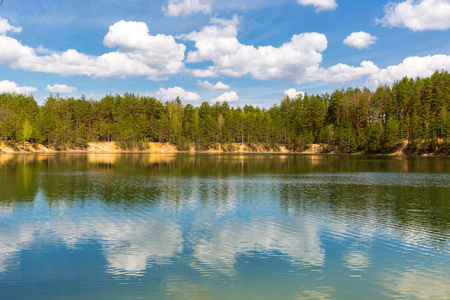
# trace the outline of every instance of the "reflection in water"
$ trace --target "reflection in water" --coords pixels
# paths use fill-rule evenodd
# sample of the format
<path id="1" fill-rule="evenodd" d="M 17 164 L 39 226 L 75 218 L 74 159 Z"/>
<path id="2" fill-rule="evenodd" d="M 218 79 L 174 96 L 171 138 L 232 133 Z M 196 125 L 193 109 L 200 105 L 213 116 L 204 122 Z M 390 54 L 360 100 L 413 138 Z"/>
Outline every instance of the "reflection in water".
<path id="1" fill-rule="evenodd" d="M 450 299 L 450 289 L 448 267 L 447 269 L 438 271 L 439 270 L 421 269 L 409 268 L 403 272 L 387 275 L 384 281 L 386 288 L 394 292 L 402 298 L 427 299 Z"/>
<path id="2" fill-rule="evenodd" d="M 15 155 L 11 154 L 4 154 L 0 155 L 0 165 L 3 165 L 7 163 L 15 158 Z"/>
<path id="3" fill-rule="evenodd" d="M 34 234 L 33 230 L 22 230 L 15 228 L 7 228 L 9 229 L 2 228 L 0 236 L 0 274 L 7 271 L 10 266 L 20 263 L 16 261 L 17 257 L 21 251 L 28 249 L 29 245 L 30 245 L 34 238 L 33 234 Z"/>
<path id="4" fill-rule="evenodd" d="M 333 288 L 325 286 L 326 287 L 321 287 L 320 290 L 307 290 L 300 293 L 297 296 L 298 299 L 314 299 L 319 300 L 332 299 L 333 297 Z"/>
<path id="5" fill-rule="evenodd" d="M 200 299 L 198 300 L 206 299 L 213 299 L 215 298 L 211 295 L 210 286 L 204 283 L 202 284 L 198 284 L 187 281 L 180 282 L 168 281 L 165 286 L 165 293 L 168 299 Z"/>
<path id="6" fill-rule="evenodd" d="M 168 219 L 132 220 L 127 219 L 123 220 L 113 219 L 107 216 L 92 218 L 84 217 L 62 217 L 50 222 L 43 220 L 30 223 L 21 223 L 18 228 L 2 229 L 0 239 L 0 272 L 5 272 L 8 265 L 12 264 L 20 251 L 27 250 L 36 245 L 43 243 L 62 243 L 67 249 L 76 249 L 80 245 L 93 239 L 100 244 L 107 263 L 107 271 L 112 274 L 119 275 L 141 275 L 149 266 L 149 262 L 157 264 L 167 263 L 176 253 L 181 251 L 183 239 L 180 227 Z"/>
<path id="7" fill-rule="evenodd" d="M 364 270 L 364 269 L 369 267 L 370 266 L 370 262 L 369 255 L 367 252 L 359 250 L 352 250 L 352 251 L 345 252 L 343 257 L 344 265 L 344 266 L 352 270 L 357 271 Z"/>
<path id="8" fill-rule="evenodd" d="M 119 228 L 111 229 L 102 232 L 105 253 L 105 257 L 108 262 L 107 270 L 111 273 L 117 275 L 123 274 L 128 275 L 135 275 L 142 274 L 148 267 L 149 262 L 157 264 L 167 264 L 174 255 L 182 251 L 182 246 L 183 240 L 180 226 L 164 219 L 160 221 L 151 220 L 143 224 L 138 224 L 134 223 L 128 224 L 125 229 L 122 223 Z"/>
<path id="9" fill-rule="evenodd" d="M 143 164 L 167 164 L 172 162 L 176 159 L 176 155 L 157 154 L 151 153 L 153 154 L 138 155 L 140 156 L 134 155 L 127 155 L 131 158 L 135 158 L 134 161 Z M 87 159 L 89 164 L 96 165 L 113 165 L 117 162 L 123 160 L 124 156 L 128 156 L 125 154 L 86 154 Z"/>
<path id="10" fill-rule="evenodd" d="M 44 154 L 34 155 L 0 154 L 0 169 L 9 168 L 20 165 L 35 165 L 40 164 L 50 169 L 54 169 L 59 167 L 70 166 L 70 170 L 79 169 L 87 169 L 87 164 L 94 165 L 100 168 L 104 165 L 113 165 L 117 169 L 134 169 L 138 167 L 148 167 L 154 164 L 160 164 L 165 174 L 171 169 L 172 173 L 177 174 L 181 171 L 189 169 L 189 173 L 199 174 L 201 173 L 210 174 L 213 169 L 215 174 L 235 174 L 244 172 L 248 174 L 289 174 L 312 173 L 332 173 L 341 172 L 350 173 L 354 172 L 415 173 L 433 174 L 438 173 L 450 173 L 450 162 L 447 158 L 431 157 L 415 157 L 411 158 L 399 157 L 367 156 L 346 156 L 306 155 L 270 155 L 264 154 L 242 155 L 212 155 L 200 154 L 196 155 L 184 154 L 114 154 L 54 154 L 48 155 Z M 170 163 L 176 163 L 177 168 L 171 168 Z M 196 165 L 195 169 L 191 168 Z"/>
<path id="11" fill-rule="evenodd" d="M 348 298 L 363 292 L 370 298 L 400 297 L 436 298 L 448 296 L 450 240 L 450 162 L 443 158 L 423 158 L 417 159 L 372 157 L 278 155 L 248 155 L 77 154 L 73 155 L 0 155 L 0 289 L 15 298 L 24 290 L 16 282 L 31 285 L 33 265 L 43 265 L 67 275 L 73 273 L 72 281 L 58 282 L 58 276 L 45 278 L 45 282 L 29 290 L 35 298 L 46 299 L 45 284 L 59 285 L 62 291 L 76 283 L 86 287 L 85 294 L 102 295 L 110 290 L 111 298 L 138 298 L 143 294 L 150 298 L 161 298 L 161 293 L 170 298 L 300 298 L 304 299 Z M 84 265 L 66 258 L 84 252 L 91 262 Z M 113 280 L 124 280 L 131 286 L 125 294 L 120 294 L 122 285 Z M 83 298 L 82 291 L 63 298 Z M 92 276 L 81 276 L 86 268 Z M 45 253 L 51 253 L 53 259 L 45 259 Z M 65 263 L 65 270 L 58 264 Z"/>
<path id="12" fill-rule="evenodd" d="M 87 154 L 87 158 L 88 164 L 96 164 L 100 165 L 104 164 L 107 165 L 109 164 L 114 165 L 117 159 L 121 157 L 120 156 L 119 154 Z"/>
<path id="13" fill-rule="evenodd" d="M 220 220 L 208 225 L 211 228 L 208 235 L 202 237 L 196 242 L 194 247 L 195 267 L 201 269 L 206 267 L 210 270 L 218 270 L 228 275 L 233 275 L 237 255 L 252 255 L 254 252 L 272 254 L 278 252 L 288 256 L 288 258 L 292 263 L 297 264 L 303 263 L 315 266 L 319 266 L 323 265 L 325 258 L 324 250 L 320 247 L 320 235 L 317 226 L 309 224 L 305 222 L 297 222 L 293 224 L 277 224 L 275 220 L 271 221 L 267 220 L 252 220 L 246 221 L 240 220 L 237 224 L 235 219 L 228 222 Z"/>

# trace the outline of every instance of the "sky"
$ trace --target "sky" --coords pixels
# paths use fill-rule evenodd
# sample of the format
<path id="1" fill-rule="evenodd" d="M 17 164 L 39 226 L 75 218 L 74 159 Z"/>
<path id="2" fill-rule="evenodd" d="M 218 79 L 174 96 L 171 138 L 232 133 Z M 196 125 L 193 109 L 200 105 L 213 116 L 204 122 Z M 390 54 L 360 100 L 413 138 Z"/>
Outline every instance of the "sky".
<path id="1" fill-rule="evenodd" d="M 50 94 L 78 98 L 84 94 L 88 99 L 100 100 L 104 95 L 130 93 L 153 96 L 164 101 L 180 97 L 184 103 L 198 105 L 205 101 L 212 103 L 226 101 L 235 106 L 251 105 L 265 107 L 278 103 L 286 95 L 292 97 L 300 93 L 316 94 L 330 93 L 336 89 L 351 87 L 376 89 L 379 85 L 390 84 L 404 77 L 427 77 L 437 70 L 450 70 L 450 0 L 402 0 L 398 1 L 372 0 L 230 0 L 226 1 L 212 0 L 77 0 L 55 0 L 26 1 L 4 0 L 0 8 L 0 92 L 14 92 L 34 95 L 39 104 L 43 104 Z"/>

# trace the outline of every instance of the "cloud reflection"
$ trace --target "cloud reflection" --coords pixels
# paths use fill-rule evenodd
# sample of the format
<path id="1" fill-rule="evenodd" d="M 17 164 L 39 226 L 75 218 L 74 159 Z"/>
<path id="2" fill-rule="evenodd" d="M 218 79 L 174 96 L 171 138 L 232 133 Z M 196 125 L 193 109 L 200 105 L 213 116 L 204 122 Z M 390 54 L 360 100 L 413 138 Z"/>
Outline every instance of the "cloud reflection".
<path id="1" fill-rule="evenodd" d="M 34 230 L 23 230 L 15 228 L 9 228 L 7 229 L 3 228 L 0 232 L 0 274 L 6 272 L 9 267 L 14 264 L 20 251 L 27 249 L 32 242 L 34 238 Z"/>
<path id="2" fill-rule="evenodd" d="M 170 258 L 174 257 L 177 252 L 181 252 L 183 248 L 183 243 L 182 232 L 180 226 L 168 220 L 151 220 L 136 231 L 135 224 L 129 224 L 125 227 L 121 226 L 109 231 L 102 240 L 105 257 L 108 262 L 107 269 L 109 273 L 116 275 L 141 275 L 148 267 L 149 263 L 164 264 L 170 263 Z"/>
<path id="3" fill-rule="evenodd" d="M 386 288 L 391 290 L 400 295 L 400 298 L 429 299 L 450 299 L 450 279 L 447 272 L 436 272 L 435 270 L 419 269 L 409 269 L 395 276 L 393 275 L 387 276 L 384 285 Z"/>
<path id="4" fill-rule="evenodd" d="M 108 273 L 116 275 L 141 275 L 151 263 L 162 264 L 167 263 L 178 252 L 182 250 L 183 244 L 182 232 L 180 226 L 169 220 L 160 218 L 117 220 L 107 216 L 98 218 L 90 218 L 82 220 L 63 218 L 50 222 L 44 220 L 30 223 L 22 223 L 14 229 L 2 229 L 0 237 L 0 272 L 5 272 L 20 252 L 29 248 L 34 244 L 42 243 L 45 238 L 47 244 L 49 239 L 56 243 L 60 242 L 69 249 L 75 249 L 81 244 L 93 239 L 100 244 L 107 263 L 106 269 Z"/>
<path id="5" fill-rule="evenodd" d="M 365 269 L 369 267 L 370 265 L 370 260 L 369 255 L 367 252 L 360 250 L 353 250 L 346 252 L 343 256 L 344 266 L 354 271 L 360 271 Z"/>
<path id="6" fill-rule="evenodd" d="M 234 267 L 237 255 L 252 255 L 252 252 L 269 253 L 277 252 L 287 256 L 289 261 L 294 264 L 321 266 L 325 263 L 325 253 L 321 246 L 319 228 L 315 225 L 304 222 L 284 223 L 271 222 L 267 220 L 252 220 L 245 222 L 243 219 L 235 220 L 227 224 L 223 224 L 223 220 L 217 220 L 216 223 L 211 224 L 211 232 L 197 242 L 194 247 L 194 255 L 196 262 L 192 265 L 202 271 L 206 271 L 210 268 L 231 276 L 234 272 Z"/>

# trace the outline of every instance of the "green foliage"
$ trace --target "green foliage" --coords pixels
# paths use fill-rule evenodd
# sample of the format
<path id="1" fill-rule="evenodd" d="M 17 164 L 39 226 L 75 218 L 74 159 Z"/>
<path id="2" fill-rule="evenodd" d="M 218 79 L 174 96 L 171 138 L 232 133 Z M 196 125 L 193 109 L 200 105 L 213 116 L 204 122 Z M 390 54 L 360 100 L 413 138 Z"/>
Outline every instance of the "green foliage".
<path id="1" fill-rule="evenodd" d="M 178 151 L 189 151 L 190 149 L 190 145 L 189 141 L 186 137 L 182 136 L 178 139 L 178 140 L 176 144 L 175 144 Z"/>
<path id="2" fill-rule="evenodd" d="M 368 128 L 367 140 L 366 149 L 369 152 L 376 153 L 381 151 L 382 143 L 383 127 L 381 121 L 374 123 Z"/>
<path id="3" fill-rule="evenodd" d="M 31 137 L 32 131 L 33 130 L 31 125 L 28 120 L 29 119 L 25 119 L 25 120 L 23 123 L 21 132 L 21 136 L 23 140 L 23 147 L 25 151 L 25 142 Z"/>
<path id="4" fill-rule="evenodd" d="M 340 131 L 340 132 L 338 136 L 338 146 L 341 151 L 345 153 L 354 153 L 357 149 L 356 139 L 354 131 L 350 128 L 345 128 Z"/>
<path id="5" fill-rule="evenodd" d="M 351 153 L 359 150 L 376 153 L 392 152 L 401 141 L 408 140 L 410 149 L 441 149 L 446 152 L 450 141 L 450 74 L 444 70 L 424 79 L 413 79 L 405 78 L 390 86 L 380 86 L 373 92 L 367 89 L 343 89 L 334 91 L 331 95 L 306 95 L 295 98 L 284 97 L 279 103 L 266 110 L 246 104 L 243 108 L 230 107 L 227 102 L 212 104 L 204 101 L 198 108 L 190 104 L 184 105 L 178 98 L 165 103 L 152 97 L 140 96 L 134 94 L 108 95 L 98 101 L 88 100 L 84 97 L 77 99 L 50 95 L 42 106 L 38 106 L 33 97 L 7 93 L 0 94 L 0 140 L 9 143 L 30 141 L 52 145 L 62 149 L 68 146 L 83 148 L 90 142 L 101 142 L 114 141 L 123 148 L 136 149 L 149 142 L 168 142 L 174 144 L 178 150 L 188 151 L 193 144 L 198 150 L 219 149 L 230 152 L 237 150 L 235 145 L 244 144 L 253 149 L 266 145 L 266 150 L 276 150 L 281 146 L 296 151 L 302 151 L 311 143 L 325 144 L 329 150 L 337 148 L 342 152 Z"/>

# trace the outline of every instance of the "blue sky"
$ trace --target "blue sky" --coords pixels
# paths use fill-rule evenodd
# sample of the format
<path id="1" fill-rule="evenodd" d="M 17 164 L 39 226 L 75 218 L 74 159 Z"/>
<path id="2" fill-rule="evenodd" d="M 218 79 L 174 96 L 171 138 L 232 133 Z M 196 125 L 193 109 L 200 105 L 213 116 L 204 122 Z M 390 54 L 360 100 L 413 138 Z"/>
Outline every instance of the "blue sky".
<path id="1" fill-rule="evenodd" d="M 380 84 L 390 84 L 404 76 L 428 76 L 436 70 L 450 70 L 450 0 L 402 0 L 398 1 L 348 0 L 255 0 L 251 1 L 185 0 L 136 0 L 120 1 L 114 0 L 80 1 L 62 0 L 21 1 L 5 0 L 0 7 L 0 91 L 31 93 L 42 104 L 50 93 L 58 93 L 64 97 L 79 97 L 83 94 L 92 99 L 99 99 L 106 94 L 131 92 L 167 100 L 180 96 L 185 103 L 199 104 L 203 101 L 227 101 L 240 106 L 247 104 L 268 107 L 277 102 L 286 94 L 330 92 L 340 87 L 364 87 L 374 88 Z"/>

